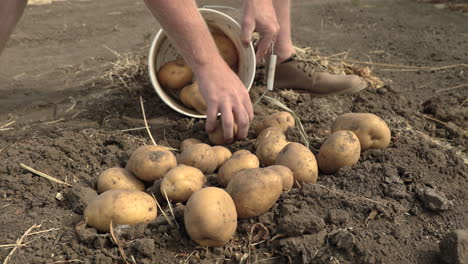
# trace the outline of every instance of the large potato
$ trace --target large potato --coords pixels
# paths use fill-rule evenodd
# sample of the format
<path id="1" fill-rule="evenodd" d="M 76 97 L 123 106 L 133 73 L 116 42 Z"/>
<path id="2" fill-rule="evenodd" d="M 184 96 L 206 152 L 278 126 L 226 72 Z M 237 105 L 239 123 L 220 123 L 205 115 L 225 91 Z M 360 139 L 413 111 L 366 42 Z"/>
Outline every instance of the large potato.
<path id="1" fill-rule="evenodd" d="M 97 187 L 99 194 L 109 190 L 114 189 L 123 189 L 138 190 L 142 191 L 145 190 L 145 185 L 137 178 L 130 172 L 123 168 L 116 167 L 107 169 L 100 174 L 98 178 L 98 182 Z"/>
<path id="2" fill-rule="evenodd" d="M 237 70 L 238 61 L 239 59 L 237 50 L 234 44 L 228 37 L 223 34 L 218 33 L 214 33 L 213 38 L 221 55 L 226 62 L 232 69 Z"/>
<path id="3" fill-rule="evenodd" d="M 186 202 L 194 192 L 202 188 L 205 181 L 205 178 L 203 174 L 199 169 L 181 164 L 174 168 L 169 171 L 164 177 L 160 185 L 160 190 L 162 194 L 166 193 L 169 199 L 173 202 Z"/>
<path id="4" fill-rule="evenodd" d="M 321 147 L 318 154 L 317 159 L 318 166 L 321 171 L 326 174 L 330 174 L 334 173 L 339 169 L 343 167 L 355 165 L 359 160 L 361 148 L 359 140 L 353 132 L 345 130 L 341 130 L 334 133 L 328 137 Z"/>
<path id="5" fill-rule="evenodd" d="M 285 146 L 278 154 L 276 158 L 275 165 L 282 165 L 288 167 L 293 172 L 294 180 L 300 183 L 316 183 L 318 175 L 317 163 L 314 155 L 308 148 L 301 144 L 293 142 Z"/>
<path id="6" fill-rule="evenodd" d="M 238 153 L 237 152 L 221 166 L 218 172 L 217 178 L 218 182 L 222 187 L 226 187 L 231 179 L 239 172 L 245 169 L 254 168 L 259 168 L 259 161 L 257 157 L 251 153 L 247 151 L 242 152 Z"/>
<path id="7" fill-rule="evenodd" d="M 142 180 L 147 181 L 154 181 L 162 177 L 171 169 L 177 166 L 176 156 L 166 148 L 162 146 L 146 145 L 138 148 L 133 152 L 128 161 L 126 165 L 126 169 L 133 173 L 136 177 Z"/>
<path id="8" fill-rule="evenodd" d="M 218 120 L 216 125 L 216 129 L 208 134 L 208 139 L 209 137 L 210 142 L 216 145 L 222 145 L 225 143 L 224 138 L 224 132 L 221 120 Z M 237 133 L 237 124 L 234 124 L 233 129 L 233 135 L 235 136 Z"/>
<path id="9" fill-rule="evenodd" d="M 214 187 L 208 187 L 197 191 L 191 196 L 186 205 L 184 216 L 185 229 L 191 238 L 193 240 L 201 246 L 205 246 L 219 247 L 227 244 L 235 232 L 237 225 L 237 216 L 235 204 L 227 192 L 222 189 Z"/>
<path id="10" fill-rule="evenodd" d="M 294 177 L 292 171 L 288 168 L 284 166 L 280 165 L 274 165 L 266 168 L 266 169 L 270 169 L 274 171 L 282 177 L 283 185 L 283 191 L 288 191 L 293 187 L 294 183 Z"/>
<path id="11" fill-rule="evenodd" d="M 274 139 L 277 140 L 286 141 L 286 137 L 284 133 L 281 128 L 277 127 L 267 127 L 269 128 L 265 128 L 257 137 L 256 142 L 256 147 L 261 144 L 262 141 L 266 140 L 270 140 Z"/>
<path id="12" fill-rule="evenodd" d="M 228 159 L 232 157 L 232 154 L 230 150 L 225 147 L 221 146 L 215 146 L 211 148 L 215 154 L 217 162 L 217 169 L 219 169 Z"/>
<path id="13" fill-rule="evenodd" d="M 194 75 L 190 68 L 186 65 L 185 61 L 181 59 L 178 59 L 173 61 L 168 62 L 161 67 L 157 73 L 157 77 L 160 84 L 165 88 L 175 91 L 179 90 L 191 83 Z"/>
<path id="14" fill-rule="evenodd" d="M 265 129 L 269 127 L 276 127 L 280 128 L 283 132 L 286 132 L 288 128 L 292 128 L 295 126 L 295 122 L 294 118 L 291 113 L 282 111 L 284 112 L 280 112 L 272 114 L 268 116 L 257 124 L 255 128 L 255 132 L 257 136 L 258 135 Z"/>
<path id="15" fill-rule="evenodd" d="M 189 138 L 184 140 L 180 143 L 180 151 L 182 152 L 190 145 L 196 144 L 203 143 L 203 142 L 197 139 L 193 138 Z"/>
<path id="16" fill-rule="evenodd" d="M 218 162 L 215 154 L 212 149 L 209 145 L 202 143 L 194 144 L 187 147 L 178 157 L 178 163 L 183 164 L 194 167 L 200 169 L 204 173 L 211 174 L 216 170 Z"/>
<path id="17" fill-rule="evenodd" d="M 90 202 L 85 210 L 84 214 L 87 219 L 87 224 L 103 232 L 108 232 L 110 229 L 110 222 L 112 221 L 113 225 L 123 224 L 134 225 L 138 223 L 147 223 L 155 219 L 157 215 L 157 209 L 155 201 L 151 196 L 144 192 L 135 190 L 129 190 L 115 189 L 104 192 L 97 197 L 97 198 Z"/>
<path id="18" fill-rule="evenodd" d="M 259 142 L 256 146 L 256 154 L 260 161 L 264 166 L 269 166 L 274 164 L 275 162 L 276 157 L 281 150 L 289 143 L 287 140 L 280 138 L 276 137 L 273 137 L 269 138 L 265 138 Z"/>
<path id="19" fill-rule="evenodd" d="M 281 195 L 283 187 L 283 181 L 280 175 L 273 170 L 258 168 L 242 170 L 234 176 L 226 187 L 226 191 L 230 194 L 234 201 L 239 219 L 240 218 L 249 218 L 258 216 L 268 211 L 275 203 Z"/>
<path id="20" fill-rule="evenodd" d="M 185 106 L 195 109 L 197 111 L 202 114 L 206 114 L 207 110 L 207 105 L 205 100 L 200 92 L 199 87 L 197 82 L 195 82 L 183 88 L 179 95 L 180 99 Z"/>
<path id="21" fill-rule="evenodd" d="M 332 126 L 332 133 L 341 130 L 349 130 L 353 132 L 359 139 L 361 146 L 361 150 L 372 149 L 380 149 L 385 148 L 389 145 L 391 138 L 391 134 L 390 130 L 384 120 L 377 116 L 373 114 L 367 113 L 348 113 L 340 116 L 335 120 Z"/>

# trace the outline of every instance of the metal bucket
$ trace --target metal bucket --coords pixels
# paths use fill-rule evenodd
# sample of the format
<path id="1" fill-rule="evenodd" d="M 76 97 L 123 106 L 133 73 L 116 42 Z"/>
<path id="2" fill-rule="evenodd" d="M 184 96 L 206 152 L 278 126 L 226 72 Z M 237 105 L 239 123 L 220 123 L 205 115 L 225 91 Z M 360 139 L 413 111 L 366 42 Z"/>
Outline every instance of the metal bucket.
<path id="1" fill-rule="evenodd" d="M 254 81 L 256 66 L 255 53 L 252 43 L 248 48 L 244 48 L 240 39 L 241 31 L 241 27 L 234 19 L 227 15 L 216 10 L 205 8 L 198 9 L 211 30 L 220 31 L 226 35 L 233 42 L 237 49 L 239 56 L 238 70 L 237 75 L 249 91 Z M 192 109 L 186 107 L 178 100 L 165 91 L 158 82 L 157 75 L 159 68 L 167 62 L 171 61 L 180 56 L 177 49 L 173 46 L 161 28 L 152 42 L 148 58 L 148 64 L 150 79 L 153 87 L 160 98 L 165 103 L 174 110 L 184 115 L 196 118 L 206 118 L 206 115 L 203 115 Z"/>

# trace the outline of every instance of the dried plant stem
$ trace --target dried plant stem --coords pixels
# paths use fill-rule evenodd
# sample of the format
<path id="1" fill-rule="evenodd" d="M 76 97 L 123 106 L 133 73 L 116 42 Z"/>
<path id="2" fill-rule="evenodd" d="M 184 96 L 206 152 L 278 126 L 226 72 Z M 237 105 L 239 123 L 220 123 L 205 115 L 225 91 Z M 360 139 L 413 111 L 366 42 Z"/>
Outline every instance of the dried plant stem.
<path id="1" fill-rule="evenodd" d="M 23 246 L 23 241 L 32 231 L 33 230 L 41 227 L 41 225 L 37 225 L 35 224 L 29 228 L 16 242 L 14 247 L 7 256 L 4 260 L 3 264 L 7 264 L 11 259 L 11 258 L 16 250 L 20 247 Z"/>
<path id="2" fill-rule="evenodd" d="M 154 198 L 154 194 L 152 194 L 153 198 L 155 201 L 159 209 L 165 218 L 166 220 L 172 228 L 175 228 L 176 227 L 172 221 L 167 215 L 162 208 L 155 197 Z"/>
<path id="3" fill-rule="evenodd" d="M 129 263 L 127 260 L 127 258 L 125 252 L 122 247 L 120 241 L 119 242 L 117 235 L 116 237 L 114 231 L 113 227 L 113 223 L 111 219 L 109 226 L 110 230 L 110 232 L 111 236 L 114 242 L 117 246 L 120 254 L 122 258 L 126 264 L 130 264 Z"/>
<path id="4" fill-rule="evenodd" d="M 30 171 L 30 172 L 47 179 L 54 182 L 66 185 L 68 186 L 72 186 L 72 185 L 57 179 L 53 177 L 41 172 L 34 169 L 28 166 L 23 163 L 19 163 L 20 167 L 26 170 Z"/>
<path id="5" fill-rule="evenodd" d="M 172 207 L 171 203 L 167 195 L 167 193 L 165 189 L 162 191 L 164 191 L 164 195 L 169 207 L 170 213 L 171 211 L 172 216 L 174 219 L 176 225 L 179 230 L 180 228 L 176 220 Z"/>
<path id="6" fill-rule="evenodd" d="M 140 103 L 143 117 L 146 129 L 148 134 L 154 145 L 158 145 L 157 144 L 154 139 L 149 128 L 146 117 L 144 105 L 143 100 L 143 99 L 140 95 Z"/>
<path id="7" fill-rule="evenodd" d="M 467 84 L 463 84 L 450 87 L 442 89 L 436 91 L 437 93 L 445 91 L 447 91 L 455 89 L 464 87 L 468 87 L 468 82 Z"/>

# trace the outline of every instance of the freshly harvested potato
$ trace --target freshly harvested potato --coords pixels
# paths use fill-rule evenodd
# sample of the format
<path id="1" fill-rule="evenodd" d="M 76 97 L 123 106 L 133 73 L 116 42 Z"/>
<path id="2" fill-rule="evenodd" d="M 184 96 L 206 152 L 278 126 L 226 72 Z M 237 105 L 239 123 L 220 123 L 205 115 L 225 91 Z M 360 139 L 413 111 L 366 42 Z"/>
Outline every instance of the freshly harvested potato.
<path id="1" fill-rule="evenodd" d="M 99 175 L 98 180 L 97 188 L 99 193 L 102 193 L 109 190 L 114 189 L 123 189 L 138 190 L 142 191 L 145 190 L 145 185 L 137 178 L 130 172 L 124 168 L 114 167 L 115 168 L 110 168 L 104 171 Z"/>
<path id="2" fill-rule="evenodd" d="M 214 33 L 213 38 L 221 55 L 226 62 L 232 69 L 236 70 L 237 68 L 239 57 L 238 58 L 238 53 L 236 47 L 232 41 L 226 36 L 223 34 L 218 33 Z"/>
<path id="3" fill-rule="evenodd" d="M 270 140 L 274 139 L 279 140 L 286 140 L 286 137 L 284 133 L 281 128 L 277 127 L 269 127 L 265 129 L 257 136 L 256 142 L 256 146 L 258 146 L 264 140 Z"/>
<path id="4" fill-rule="evenodd" d="M 250 151 L 246 150 L 239 150 L 235 152 L 234 152 L 232 156 L 231 157 L 231 158 L 236 157 L 247 154 L 253 154 Z"/>
<path id="5" fill-rule="evenodd" d="M 219 247 L 224 245 L 229 242 L 237 227 L 237 216 L 235 204 L 227 192 L 222 189 L 214 187 L 208 187 L 197 191 L 188 199 L 184 213 L 184 220 L 186 231 L 193 240 L 201 246 Z"/>
<path id="6" fill-rule="evenodd" d="M 259 159 L 259 160 L 264 166 L 268 166 L 273 165 L 278 154 L 289 142 L 286 140 L 281 138 L 277 138 L 271 137 L 273 138 L 266 138 L 259 142 L 260 143 L 256 145 L 256 155 Z"/>
<path id="7" fill-rule="evenodd" d="M 172 61 L 168 62 L 161 67 L 157 73 L 157 77 L 159 82 L 163 87 L 174 91 L 178 91 L 186 86 L 191 83 L 194 75 L 191 69 L 186 65 L 185 61 L 181 59 L 179 59 Z"/>
<path id="8" fill-rule="evenodd" d="M 283 111 L 284 112 L 278 112 L 270 115 L 261 121 L 257 124 L 254 130 L 255 130 L 256 135 L 259 135 L 265 128 L 272 127 L 278 127 L 284 132 L 286 132 L 288 128 L 292 128 L 295 126 L 295 122 L 294 118 L 291 113 Z"/>
<path id="9" fill-rule="evenodd" d="M 222 146 L 215 146 L 211 148 L 214 152 L 216 157 L 217 163 L 217 169 L 219 169 L 228 159 L 232 157 L 232 154 L 230 150 Z"/>
<path id="10" fill-rule="evenodd" d="M 183 104 L 188 107 L 191 108 L 195 109 L 197 111 L 202 114 L 206 114 L 207 110 L 207 106 L 206 102 L 201 94 L 199 90 L 199 87 L 197 82 L 195 82 L 191 84 L 184 87 L 180 93 L 179 97 Z"/>
<path id="11" fill-rule="evenodd" d="M 282 177 L 283 183 L 283 191 L 288 191 L 292 188 L 294 183 L 294 179 L 292 171 L 288 168 L 284 166 L 280 165 L 273 165 L 266 168 L 273 170 Z"/>
<path id="12" fill-rule="evenodd" d="M 259 161 L 257 157 L 251 153 L 247 151 L 242 152 L 238 153 L 237 152 L 221 166 L 218 172 L 217 178 L 218 182 L 222 187 L 226 187 L 231 179 L 239 172 L 245 169 L 255 168 L 259 168 Z"/>
<path id="13" fill-rule="evenodd" d="M 331 174 L 335 173 L 339 169 L 343 167 L 355 165 L 358 161 L 360 156 L 361 148 L 359 140 L 357 136 L 353 132 L 346 130 L 341 130 L 334 133 L 328 137 L 321 147 L 318 154 L 317 159 L 318 166 L 321 171 L 326 174 Z"/>
<path id="14" fill-rule="evenodd" d="M 204 175 L 199 169 L 181 164 L 174 168 L 169 171 L 164 177 L 161 183 L 160 188 L 161 193 L 163 194 L 166 192 L 169 199 L 173 202 L 186 202 L 194 192 L 202 188 L 205 181 Z"/>
<path id="15" fill-rule="evenodd" d="M 353 132 L 359 139 L 361 146 L 361 150 L 372 149 L 382 149 L 387 147 L 390 143 L 391 138 L 391 134 L 390 130 L 384 120 L 377 116 L 373 114 L 367 113 L 348 113 L 340 116 L 335 120 L 332 126 L 332 133 L 341 130 L 349 130 Z"/>
<path id="16" fill-rule="evenodd" d="M 218 162 L 214 152 L 210 146 L 203 143 L 196 144 L 190 145 L 178 156 L 178 163 L 183 164 L 197 168 L 203 172 L 209 174 L 213 173 L 216 169 Z"/>
<path id="17" fill-rule="evenodd" d="M 155 219 L 157 215 L 157 209 L 155 200 L 145 192 L 134 190 L 113 189 L 100 194 L 99 196 L 89 203 L 85 210 L 84 214 L 87 219 L 87 224 L 103 232 L 108 232 L 110 229 L 111 220 L 114 226 L 120 224 L 134 225 L 138 223 L 147 223 Z"/>
<path id="18" fill-rule="evenodd" d="M 225 144 L 224 136 L 224 132 L 221 119 L 217 121 L 216 129 L 208 134 L 208 137 L 211 143 L 212 143 L 215 145 L 221 145 Z M 237 124 L 234 124 L 233 129 L 233 135 L 235 136 L 237 133 Z"/>
<path id="19" fill-rule="evenodd" d="M 283 187 L 283 181 L 281 176 L 273 170 L 258 168 L 254 168 L 252 169 L 246 169 L 241 171 L 234 176 L 226 187 L 226 191 L 230 194 L 234 201 L 239 219 L 240 218 L 249 218 L 258 216 L 268 211 L 275 203 L 281 195 Z"/>
<path id="20" fill-rule="evenodd" d="M 145 181 L 153 181 L 163 177 L 170 169 L 176 167 L 177 163 L 176 158 L 173 153 L 163 146 L 148 145 L 146 146 L 142 146 L 138 148 L 133 152 L 128 161 L 126 165 L 126 169 L 134 174 L 138 178 Z"/>
<path id="21" fill-rule="evenodd" d="M 293 142 L 285 146 L 278 154 L 276 158 L 275 165 L 282 165 L 288 167 L 293 172 L 294 180 L 300 183 L 316 183 L 318 175 L 317 163 L 314 155 L 308 148 L 301 144 Z"/>
<path id="22" fill-rule="evenodd" d="M 193 138 L 189 138 L 184 140 L 180 143 L 180 151 L 182 152 L 190 145 L 196 144 L 203 143 L 203 142 L 197 139 Z"/>

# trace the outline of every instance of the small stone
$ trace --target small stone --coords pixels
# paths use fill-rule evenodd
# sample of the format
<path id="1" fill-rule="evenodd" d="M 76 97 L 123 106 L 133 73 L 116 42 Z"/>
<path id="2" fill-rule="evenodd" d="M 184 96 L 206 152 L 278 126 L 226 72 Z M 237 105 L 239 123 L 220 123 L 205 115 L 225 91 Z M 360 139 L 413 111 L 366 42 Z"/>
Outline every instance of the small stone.
<path id="1" fill-rule="evenodd" d="M 468 230 L 457 230 L 450 233 L 444 237 L 441 241 L 439 245 L 440 251 L 440 256 L 442 260 L 446 263 L 455 264 L 464 264 L 468 263 Z"/>
<path id="2" fill-rule="evenodd" d="M 381 95 L 383 95 L 387 93 L 389 91 L 385 88 L 379 88 L 378 90 L 377 88 L 377 93 Z"/>
<path id="3" fill-rule="evenodd" d="M 423 203 L 425 207 L 433 211 L 443 211 L 448 210 L 452 205 L 453 207 L 453 202 L 447 199 L 444 193 L 440 192 L 436 192 L 436 190 L 432 188 L 428 188 L 424 189 L 420 189 L 418 194 L 420 199 Z"/>
<path id="4" fill-rule="evenodd" d="M 340 224 L 345 224 L 348 222 L 349 218 L 349 214 L 347 211 L 339 209 L 331 209 L 328 214 L 328 220 L 330 223 L 339 225 Z"/>

